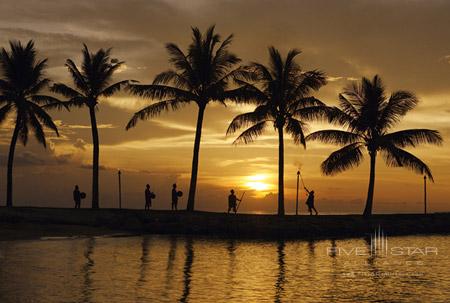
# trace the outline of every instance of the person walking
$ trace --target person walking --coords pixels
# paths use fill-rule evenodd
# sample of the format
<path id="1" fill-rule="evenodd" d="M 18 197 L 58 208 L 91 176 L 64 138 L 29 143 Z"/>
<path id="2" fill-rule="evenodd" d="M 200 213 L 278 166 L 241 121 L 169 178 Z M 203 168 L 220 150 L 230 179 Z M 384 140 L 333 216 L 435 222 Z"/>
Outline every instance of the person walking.
<path id="1" fill-rule="evenodd" d="M 75 185 L 75 187 L 73 193 L 73 199 L 75 203 L 75 209 L 80 208 L 81 202 L 81 193 L 78 185 Z"/>

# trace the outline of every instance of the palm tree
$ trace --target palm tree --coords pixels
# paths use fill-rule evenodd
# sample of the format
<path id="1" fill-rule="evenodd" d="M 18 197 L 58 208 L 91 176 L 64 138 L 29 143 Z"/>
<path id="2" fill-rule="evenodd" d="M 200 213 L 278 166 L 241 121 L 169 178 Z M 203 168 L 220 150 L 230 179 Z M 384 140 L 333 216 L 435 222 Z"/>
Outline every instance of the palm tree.
<path id="1" fill-rule="evenodd" d="M 43 90 L 48 87 L 50 80 L 44 76 L 44 71 L 47 66 L 47 59 L 41 60 L 37 60 L 34 42 L 30 40 L 24 47 L 20 42 L 9 41 L 11 51 L 2 48 L 0 55 L 0 66 L 2 74 L 0 80 L 0 104 L 4 105 L 0 110 L 0 123 L 4 121 L 11 113 L 15 113 L 14 124 L 14 129 L 11 141 L 9 152 L 7 168 L 7 198 L 6 207 L 13 207 L 13 166 L 15 149 L 18 138 L 25 147 L 27 143 L 30 128 L 39 143 L 46 147 L 46 141 L 44 127 L 51 129 L 59 136 L 57 127 L 45 110 L 45 106 L 49 105 L 60 104 L 60 101 L 53 97 L 42 94 Z"/>
<path id="2" fill-rule="evenodd" d="M 193 211 L 196 191 L 200 143 L 205 109 L 210 102 L 218 102 L 224 104 L 228 94 L 233 90 L 228 90 L 230 79 L 240 72 L 240 68 L 232 69 L 241 60 L 228 50 L 234 35 L 229 35 L 222 43 L 220 35 L 214 33 L 215 26 L 211 26 L 203 35 L 198 28 L 192 28 L 193 37 L 186 54 L 175 44 L 169 43 L 165 46 L 169 54 L 169 61 L 175 68 L 158 74 L 151 85 L 131 85 L 130 89 L 133 94 L 152 99 L 162 100 L 146 107 L 135 113 L 127 125 L 127 130 L 135 126 L 138 120 L 144 120 L 159 115 L 162 111 L 176 110 L 189 103 L 195 103 L 198 107 L 196 131 L 193 152 L 192 169 L 187 207 L 187 211 Z"/>
<path id="3" fill-rule="evenodd" d="M 301 52 L 295 49 L 289 51 L 284 60 L 277 49 L 269 47 L 269 66 L 267 67 L 259 63 L 253 63 L 246 67 L 247 73 L 241 73 L 235 81 L 240 85 L 239 92 L 234 98 L 238 101 L 251 101 L 257 106 L 253 112 L 244 113 L 235 117 L 228 128 L 227 135 L 231 134 L 244 127 L 249 127 L 243 133 L 238 136 L 234 143 L 250 143 L 258 136 L 262 134 L 266 127 L 271 124 L 278 133 L 279 148 L 278 205 L 278 215 L 284 215 L 285 211 L 284 206 L 284 132 L 291 135 L 295 144 L 301 144 L 306 148 L 304 131 L 307 127 L 306 121 L 328 116 L 330 108 L 326 107 L 324 103 L 311 96 L 312 91 L 316 91 L 326 83 L 326 78 L 323 72 L 317 70 L 305 71 L 294 60 Z"/>
<path id="4" fill-rule="evenodd" d="M 110 97 L 129 83 L 128 79 L 111 84 L 113 74 L 121 67 L 124 62 L 110 57 L 111 49 L 101 49 L 94 53 L 89 52 L 88 48 L 85 44 L 82 53 L 83 57 L 81 71 L 71 59 L 67 59 L 65 64 L 72 78 L 75 88 L 73 88 L 61 83 L 54 84 L 51 90 L 62 95 L 69 99 L 63 103 L 68 107 L 82 107 L 86 106 L 89 110 L 91 125 L 93 145 L 92 186 L 92 208 L 99 208 L 99 139 L 96 115 L 97 106 L 101 98 Z"/>
<path id="5" fill-rule="evenodd" d="M 400 120 L 404 116 L 417 105 L 418 99 L 413 93 L 406 91 L 395 91 L 387 98 L 381 79 L 376 75 L 372 81 L 364 77 L 359 85 L 355 83 L 347 88 L 339 95 L 340 107 L 339 121 L 347 130 L 323 130 L 315 132 L 307 136 L 307 140 L 317 140 L 327 143 L 332 143 L 344 146 L 330 155 L 321 165 L 322 172 L 326 175 L 333 175 L 359 165 L 363 159 L 363 147 L 367 149 L 370 159 L 370 176 L 366 204 L 363 214 L 369 217 L 372 213 L 373 198 L 374 192 L 376 158 L 379 151 L 382 155 L 387 165 L 393 167 L 406 167 L 418 173 L 425 174 L 433 181 L 433 176 L 428 166 L 421 160 L 402 148 L 415 146 L 425 143 L 441 145 L 442 139 L 438 131 L 426 129 L 411 129 L 389 132 Z"/>

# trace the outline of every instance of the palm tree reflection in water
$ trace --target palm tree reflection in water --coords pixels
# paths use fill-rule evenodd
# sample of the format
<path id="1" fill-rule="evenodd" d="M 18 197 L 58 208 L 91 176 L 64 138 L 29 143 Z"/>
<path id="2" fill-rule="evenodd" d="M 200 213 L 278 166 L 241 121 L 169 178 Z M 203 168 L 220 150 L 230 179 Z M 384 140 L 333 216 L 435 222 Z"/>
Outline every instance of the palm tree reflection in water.
<path id="1" fill-rule="evenodd" d="M 191 286 L 192 272 L 192 267 L 194 259 L 193 243 L 193 239 L 190 237 L 186 239 L 185 250 L 186 257 L 183 272 L 183 279 L 184 287 L 182 296 L 180 300 L 180 302 L 188 302 L 188 298 L 190 293 Z"/>
<path id="2" fill-rule="evenodd" d="M 86 248 L 84 252 L 84 256 L 86 261 L 82 269 L 83 279 L 84 277 L 82 296 L 82 302 L 89 303 L 87 302 L 92 302 L 92 298 L 93 288 L 92 286 L 93 282 L 92 277 L 94 264 L 95 264 L 93 257 L 94 250 L 95 246 L 95 238 L 89 238 L 86 242 Z"/>
<path id="3" fill-rule="evenodd" d="M 275 286 L 275 297 L 274 302 L 276 303 L 280 303 L 284 292 L 284 286 L 286 282 L 286 278 L 285 276 L 286 272 L 285 265 L 285 242 L 281 240 L 278 244 L 277 248 L 278 260 L 278 275 L 277 280 Z"/>

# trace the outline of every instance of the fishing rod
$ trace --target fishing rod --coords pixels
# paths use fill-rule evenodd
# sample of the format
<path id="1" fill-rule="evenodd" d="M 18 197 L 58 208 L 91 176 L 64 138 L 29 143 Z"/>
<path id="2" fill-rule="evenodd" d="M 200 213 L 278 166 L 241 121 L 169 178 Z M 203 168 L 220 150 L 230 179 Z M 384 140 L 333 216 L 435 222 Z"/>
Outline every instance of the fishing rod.
<path id="1" fill-rule="evenodd" d="M 246 191 L 245 190 L 241 196 L 240 200 L 237 206 L 236 211 L 237 212 L 241 203 Z"/>

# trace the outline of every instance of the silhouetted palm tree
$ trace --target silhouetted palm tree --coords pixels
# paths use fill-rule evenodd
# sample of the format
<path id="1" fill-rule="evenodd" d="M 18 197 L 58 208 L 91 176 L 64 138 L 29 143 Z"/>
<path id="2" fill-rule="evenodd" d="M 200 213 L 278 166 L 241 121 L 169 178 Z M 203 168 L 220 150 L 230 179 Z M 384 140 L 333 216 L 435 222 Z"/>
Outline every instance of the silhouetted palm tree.
<path id="1" fill-rule="evenodd" d="M 127 130 L 135 126 L 138 120 L 144 120 L 159 115 L 162 111 L 176 110 L 188 103 L 195 103 L 198 107 L 197 123 L 194 144 L 191 177 L 187 207 L 187 211 L 193 211 L 195 199 L 202 127 L 205 109 L 210 102 L 219 102 L 224 104 L 228 91 L 229 81 L 241 70 L 232 68 L 241 60 L 228 50 L 232 41 L 233 35 L 228 36 L 222 43 L 220 35 L 214 33 L 214 26 L 211 26 L 203 36 L 198 28 L 192 28 L 192 41 L 186 54 L 175 44 L 169 43 L 165 46 L 169 54 L 169 60 L 175 68 L 164 72 L 156 76 L 152 84 L 148 85 L 130 85 L 131 92 L 136 95 L 153 99 L 163 100 L 148 106 L 135 113 L 127 125 Z"/>
<path id="2" fill-rule="evenodd" d="M 306 121 L 329 115 L 329 108 L 323 103 L 309 94 L 326 84 L 325 74 L 319 70 L 303 71 L 295 61 L 296 56 L 301 52 L 295 49 L 291 49 L 284 60 L 277 49 L 269 47 L 269 67 L 257 63 L 253 63 L 246 67 L 247 72 L 239 75 L 235 80 L 241 87 L 237 89 L 238 93 L 231 97 L 237 101 L 252 101 L 256 106 L 254 111 L 236 116 L 231 123 L 227 131 L 228 136 L 243 127 L 251 126 L 236 138 L 235 143 L 250 143 L 258 136 L 262 134 L 267 125 L 272 124 L 278 133 L 279 143 L 279 166 L 278 189 L 278 215 L 284 215 L 284 141 L 283 136 L 285 131 L 293 137 L 294 143 L 301 144 L 306 148 L 304 132 L 307 126 Z"/>
<path id="3" fill-rule="evenodd" d="M 371 82 L 368 78 L 362 78 L 361 84 L 354 84 L 345 89 L 339 96 L 341 110 L 339 115 L 341 124 L 345 126 L 348 130 L 323 130 L 315 132 L 307 136 L 307 140 L 319 140 L 326 143 L 332 143 L 345 146 L 331 154 L 321 165 L 323 173 L 327 175 L 333 175 L 359 165 L 363 159 L 362 148 L 367 148 L 370 158 L 370 175 L 366 205 L 363 214 L 367 216 L 372 214 L 372 210 L 374 190 L 376 157 L 379 151 L 384 158 L 387 165 L 394 167 L 406 167 L 418 173 L 425 174 L 433 181 L 432 173 L 427 165 L 415 156 L 402 148 L 409 147 L 414 147 L 422 143 L 441 144 L 442 138 L 437 130 L 415 129 L 402 130 L 391 133 L 387 132 L 398 123 L 400 119 L 416 106 L 418 100 L 413 93 L 406 91 L 394 91 L 388 99 L 385 93 L 385 89 L 380 78 L 376 75 Z"/>
<path id="4" fill-rule="evenodd" d="M 38 61 L 36 57 L 36 52 L 33 41 L 30 41 L 24 46 L 19 42 L 10 42 L 10 51 L 2 48 L 0 56 L 1 77 L 0 82 L 0 104 L 4 105 L 0 110 L 0 123 L 4 121 L 10 113 L 15 113 L 14 124 L 14 128 L 9 151 L 7 170 L 7 206 L 12 208 L 13 202 L 13 165 L 15 148 L 18 138 L 25 146 L 27 142 L 30 128 L 34 133 L 36 140 L 46 148 L 46 140 L 43 126 L 52 130 L 58 135 L 58 130 L 52 119 L 45 110 L 45 105 L 62 104 L 57 98 L 42 94 L 43 90 L 48 87 L 50 80 L 44 76 L 44 71 L 47 66 L 47 59 Z"/>
<path id="5" fill-rule="evenodd" d="M 88 48 L 85 44 L 82 51 L 83 57 L 81 71 L 71 59 L 67 59 L 65 65 L 69 71 L 75 86 L 75 89 L 61 83 L 53 84 L 52 89 L 53 91 L 60 94 L 69 99 L 63 103 L 68 107 L 81 107 L 86 106 L 89 110 L 91 123 L 93 146 L 93 161 L 92 170 L 93 174 L 92 181 L 92 208 L 99 208 L 99 140 L 96 116 L 97 105 L 100 98 L 109 97 L 120 90 L 123 87 L 129 83 L 128 79 L 111 84 L 112 77 L 115 71 L 117 71 L 124 62 L 110 57 L 111 49 L 101 49 L 94 53 L 90 53 Z"/>

